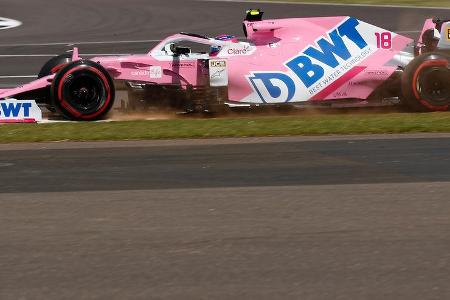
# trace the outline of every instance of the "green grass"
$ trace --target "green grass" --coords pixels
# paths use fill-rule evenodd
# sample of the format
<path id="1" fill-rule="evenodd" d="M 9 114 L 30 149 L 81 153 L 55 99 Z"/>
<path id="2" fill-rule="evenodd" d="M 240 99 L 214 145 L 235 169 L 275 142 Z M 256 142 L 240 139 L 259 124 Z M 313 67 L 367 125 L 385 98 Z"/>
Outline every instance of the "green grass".
<path id="1" fill-rule="evenodd" d="M 390 113 L 386 114 L 316 114 L 310 115 L 232 118 L 156 120 L 152 121 L 133 121 L 81 123 L 25 124 L 9 124 L 0 126 L 0 143 L 51 141 L 85 141 L 108 140 L 135 140 L 158 139 L 187 138 L 239 137 L 309 135 L 344 134 L 389 133 L 434 132 L 450 132 L 450 113 L 425 113 L 421 114 L 407 113 Z"/>
<path id="2" fill-rule="evenodd" d="M 322 3 L 331 3 L 354 4 L 365 4 L 388 5 L 396 5 L 417 6 L 425 6 L 446 7 L 450 7 L 450 0 L 431 0 L 427 1 L 419 0 L 313 0 L 278 0 L 280 1 L 299 2 Z M 270 0 L 273 1 L 275 0 Z"/>

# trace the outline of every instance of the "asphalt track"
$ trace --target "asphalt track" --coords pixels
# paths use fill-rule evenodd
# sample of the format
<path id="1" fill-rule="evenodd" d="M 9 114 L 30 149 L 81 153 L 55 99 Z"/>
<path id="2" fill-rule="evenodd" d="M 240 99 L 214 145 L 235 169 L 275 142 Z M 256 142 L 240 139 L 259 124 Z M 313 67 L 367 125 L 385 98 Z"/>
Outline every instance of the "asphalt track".
<path id="1" fill-rule="evenodd" d="M 450 253 L 449 193 L 450 189 L 450 135 L 369 138 L 365 137 L 244 139 L 238 140 L 134 142 L 106 143 L 71 143 L 0 145 L 0 299 L 422 299 L 449 299 Z M 239 35 L 243 9 L 256 4 L 186 1 L 96 1 L 1 0 L 0 15 L 22 21 L 22 27 L 0 32 L 0 55 L 34 55 L 23 57 L 0 57 L 0 76 L 33 75 L 47 58 L 36 54 L 58 54 L 75 42 L 84 54 L 144 52 L 157 40 L 172 32 L 189 31 L 215 34 L 230 32 Z M 399 8 L 330 7 L 306 5 L 261 4 L 269 17 L 336 15 L 353 15 L 383 27 L 414 36 L 420 30 L 424 18 L 442 13 L 438 10 Z M 0 80 L 0 85 L 15 85 L 26 79 L 7 78 Z M 133 43 L 103 43 L 129 40 Z"/>
<path id="2" fill-rule="evenodd" d="M 448 217 L 450 209 L 450 136 L 426 136 L 418 136 L 369 139 L 365 137 L 240 139 L 144 142 L 21 144 L 0 146 L 0 299 L 382 299 L 448 299 L 450 295 L 448 280 L 450 269 L 450 221 Z"/>

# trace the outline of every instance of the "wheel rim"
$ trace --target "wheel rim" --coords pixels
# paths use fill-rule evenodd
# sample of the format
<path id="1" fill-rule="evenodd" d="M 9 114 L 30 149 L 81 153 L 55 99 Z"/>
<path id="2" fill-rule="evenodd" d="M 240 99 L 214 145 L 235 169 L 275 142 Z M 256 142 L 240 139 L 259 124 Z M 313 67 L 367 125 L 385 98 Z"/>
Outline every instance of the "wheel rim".
<path id="1" fill-rule="evenodd" d="M 417 90 L 422 99 L 428 102 L 433 105 L 438 106 L 448 105 L 450 102 L 450 71 L 448 68 L 438 67 L 431 67 L 423 70 L 417 78 Z"/>
<path id="2" fill-rule="evenodd" d="M 97 75 L 85 70 L 81 70 L 69 75 L 65 83 L 63 91 L 63 97 L 72 107 L 84 115 L 94 113 L 104 104 L 106 92 L 103 82 Z"/>

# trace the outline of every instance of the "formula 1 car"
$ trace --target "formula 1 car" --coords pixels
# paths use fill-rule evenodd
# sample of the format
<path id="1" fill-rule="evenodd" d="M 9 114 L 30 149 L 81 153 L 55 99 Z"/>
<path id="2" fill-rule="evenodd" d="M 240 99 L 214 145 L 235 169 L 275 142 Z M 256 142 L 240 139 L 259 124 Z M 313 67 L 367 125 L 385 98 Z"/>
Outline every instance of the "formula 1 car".
<path id="1" fill-rule="evenodd" d="M 450 110 L 450 20 L 427 20 L 417 43 L 409 38 L 350 17 L 322 17 L 264 20 L 262 10 L 248 10 L 243 25 L 246 41 L 240 41 L 232 36 L 208 37 L 196 34 L 182 33 L 167 37 L 147 54 L 109 57 L 95 57 L 89 60 L 80 58 L 76 47 L 72 53 L 54 57 L 43 66 L 36 80 L 19 87 L 0 90 L 0 99 L 34 99 L 72 120 L 96 120 L 105 117 L 112 107 L 115 96 L 115 86 L 119 81 L 126 82 L 131 96 L 141 95 L 142 99 L 132 96 L 131 105 L 159 103 L 163 105 L 179 107 L 187 111 L 204 111 L 217 112 L 228 106 L 248 105 L 253 106 L 291 104 L 334 105 L 353 105 L 366 106 L 384 104 L 402 104 L 416 111 Z"/>

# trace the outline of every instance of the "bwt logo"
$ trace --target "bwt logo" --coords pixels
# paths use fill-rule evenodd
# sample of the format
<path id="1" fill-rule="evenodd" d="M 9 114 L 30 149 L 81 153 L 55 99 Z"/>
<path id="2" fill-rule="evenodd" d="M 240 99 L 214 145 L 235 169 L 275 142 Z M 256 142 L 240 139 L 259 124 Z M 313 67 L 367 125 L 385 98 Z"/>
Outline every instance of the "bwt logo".
<path id="1" fill-rule="evenodd" d="M 8 118 L 16 118 L 20 116 L 22 116 L 26 118 L 30 117 L 30 111 L 32 107 L 32 103 L 10 102 L 1 102 L 0 100 L 0 116 Z"/>
<path id="2" fill-rule="evenodd" d="M 285 63 L 290 72 L 286 73 L 274 72 L 268 72 L 254 73 L 249 78 L 255 90 L 258 94 L 263 102 L 272 103 L 288 102 L 292 100 L 298 89 L 303 88 L 298 86 L 298 80 L 307 88 L 313 89 L 319 82 L 323 78 L 328 76 L 325 68 L 336 70 L 340 65 L 338 57 L 345 62 L 351 58 L 352 54 L 349 49 L 349 45 L 346 45 L 345 37 L 361 50 L 368 46 L 368 44 L 358 30 L 357 27 L 360 23 L 356 18 L 349 18 L 335 29 L 328 33 L 328 38 L 324 37 L 320 38 L 317 42 L 317 47 L 313 46 L 309 46 L 296 57 Z M 332 82 L 342 74 L 337 70 L 331 80 Z"/>

